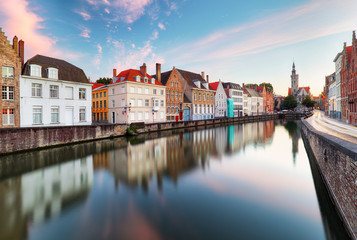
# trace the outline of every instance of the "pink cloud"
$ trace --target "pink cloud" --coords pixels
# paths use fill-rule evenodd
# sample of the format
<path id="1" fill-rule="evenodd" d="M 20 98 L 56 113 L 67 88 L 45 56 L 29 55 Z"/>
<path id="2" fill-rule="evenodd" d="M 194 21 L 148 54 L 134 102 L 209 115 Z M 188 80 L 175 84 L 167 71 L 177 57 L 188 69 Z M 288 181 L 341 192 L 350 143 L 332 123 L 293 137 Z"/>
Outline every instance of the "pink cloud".
<path id="1" fill-rule="evenodd" d="M 86 12 L 78 10 L 75 10 L 74 12 L 82 16 L 85 21 L 89 20 L 90 18 L 91 20 L 91 15 L 90 15 Z"/>
<path id="2" fill-rule="evenodd" d="M 108 14 L 110 14 L 110 11 L 106 8 L 104 11 Z"/>
<path id="3" fill-rule="evenodd" d="M 161 23 L 158 23 L 158 27 L 162 30 L 166 30 L 165 26 Z"/>
<path id="4" fill-rule="evenodd" d="M 98 52 L 100 54 L 102 54 L 102 48 L 100 44 L 97 44 Z"/>
<path id="5" fill-rule="evenodd" d="M 90 38 L 90 35 L 89 35 L 91 31 L 89 31 L 91 30 L 85 27 L 81 27 L 82 33 L 81 31 L 80 36 L 86 38 Z"/>
<path id="6" fill-rule="evenodd" d="M 45 28 L 41 24 L 43 23 L 44 19 L 43 19 L 29 9 L 29 4 L 27 0 L 13 0 L 9 1 L 0 1 L 0 5 L 1 21 L 3 22 L 4 30 L 8 36 L 12 36 L 17 35 L 21 39 L 25 41 L 25 58 L 31 57 L 37 54 L 44 54 L 51 53 L 56 41 L 50 37 L 40 34 L 39 30 Z"/>

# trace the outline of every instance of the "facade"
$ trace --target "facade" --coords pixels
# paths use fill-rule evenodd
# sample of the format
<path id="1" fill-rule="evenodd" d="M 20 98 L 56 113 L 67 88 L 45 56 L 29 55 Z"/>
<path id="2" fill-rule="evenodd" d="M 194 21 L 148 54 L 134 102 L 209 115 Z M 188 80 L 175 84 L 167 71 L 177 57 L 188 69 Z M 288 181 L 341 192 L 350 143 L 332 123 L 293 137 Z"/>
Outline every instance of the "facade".
<path id="1" fill-rule="evenodd" d="M 166 121 L 166 87 L 146 72 L 146 64 L 144 63 L 140 68 L 140 70 L 129 69 L 119 73 L 108 86 L 108 115 L 109 123 L 122 123 L 145 122 L 145 123 L 160 122 Z M 114 75 L 116 74 L 116 70 L 114 70 Z"/>
<path id="2" fill-rule="evenodd" d="M 268 100 L 267 96 L 268 96 L 265 86 L 259 86 L 255 88 L 255 89 L 259 94 L 262 98 L 263 100 L 263 113 L 267 113 L 267 106 L 268 106 L 267 104 Z"/>
<path id="3" fill-rule="evenodd" d="M 274 96 L 273 92 L 267 91 L 266 92 L 266 113 L 268 113 L 269 114 L 274 112 Z"/>
<path id="4" fill-rule="evenodd" d="M 263 113 L 264 112 L 263 107 L 263 98 L 255 89 L 245 88 L 248 93 L 251 97 L 251 115 L 259 115 Z"/>
<path id="5" fill-rule="evenodd" d="M 328 115 L 333 118 L 336 118 L 336 82 L 334 78 L 334 74 L 333 74 L 329 76 L 330 78 L 329 84 L 328 99 Z"/>
<path id="6" fill-rule="evenodd" d="M 350 69 L 349 71 L 350 66 L 351 54 L 352 50 L 352 46 L 346 46 L 346 43 L 344 43 L 344 47 L 342 52 L 342 56 L 341 77 L 341 117 L 342 121 L 348 122 L 350 121 L 349 116 L 349 110 L 348 91 L 348 84 L 350 76 Z"/>
<path id="7" fill-rule="evenodd" d="M 233 102 L 234 117 L 243 116 L 243 89 L 240 85 L 235 83 L 227 82 L 228 83 L 223 83 L 226 93 L 229 98 L 232 98 Z"/>
<path id="8" fill-rule="evenodd" d="M 183 120 L 183 107 L 184 97 L 183 88 L 180 80 L 179 79 L 179 74 L 175 67 L 170 71 L 165 72 L 161 74 L 161 64 L 157 63 L 156 66 L 156 75 L 152 76 L 155 78 L 165 86 L 166 86 L 166 121 L 174 121 Z"/>
<path id="9" fill-rule="evenodd" d="M 214 119 L 214 96 L 215 92 L 209 85 L 208 81 L 207 82 L 203 71 L 201 75 L 196 73 L 191 72 L 179 69 L 176 69 L 178 73 L 179 78 L 181 82 L 186 100 L 183 100 L 187 103 L 191 103 L 193 108 L 189 109 L 189 104 L 183 104 L 186 106 L 183 110 L 186 117 L 188 113 L 190 117 L 189 119 L 184 117 L 185 120 L 191 120 Z M 208 77 L 207 75 L 207 81 Z"/>
<path id="10" fill-rule="evenodd" d="M 214 110 L 214 117 L 217 118 L 226 117 L 227 115 L 227 96 L 224 89 L 222 82 L 219 80 L 218 82 L 214 82 L 209 84 L 214 91 L 215 89 L 215 94 L 214 101 L 215 99 Z"/>
<path id="11" fill-rule="evenodd" d="M 93 85 L 92 88 L 92 119 L 93 123 L 108 123 L 108 85 L 101 84 L 100 86 Z"/>
<path id="12" fill-rule="evenodd" d="M 2 92 L 2 97 L 0 101 L 0 106 L 1 110 L 0 115 L 0 128 L 20 127 L 20 88 L 20 78 L 21 70 L 24 58 L 24 41 L 20 40 L 18 43 L 18 38 L 15 36 L 13 39 L 13 44 L 11 45 L 7 39 L 7 38 L 0 28 L 0 54 L 1 76 L 0 85 Z"/>
<path id="13" fill-rule="evenodd" d="M 311 98 L 310 87 L 299 87 L 299 77 L 297 73 L 296 75 L 295 64 L 293 63 L 291 78 L 291 88 L 288 89 L 288 95 L 293 95 L 298 102 L 298 105 L 302 104 L 301 103 L 305 98 L 308 94 Z"/>
<path id="14" fill-rule="evenodd" d="M 247 90 L 244 86 L 244 83 L 243 86 L 243 103 L 244 101 L 243 108 L 243 112 L 244 116 L 248 116 L 252 115 L 251 109 L 252 107 L 252 98 L 248 91 Z"/>
<path id="15" fill-rule="evenodd" d="M 351 60 L 350 71 L 350 77 L 348 83 L 348 91 L 347 91 L 349 115 L 348 116 L 349 122 L 354 125 L 357 125 L 357 41 L 355 31 L 353 31 L 352 44 Z"/>
<path id="16" fill-rule="evenodd" d="M 91 125 L 91 106 L 92 100 L 91 89 L 91 85 L 85 75 L 83 70 L 63 60 L 48 57 L 40 55 L 36 55 L 26 62 L 22 70 L 22 74 L 20 78 L 20 117 L 21 127 L 63 126 L 64 125 Z"/>
<path id="17" fill-rule="evenodd" d="M 342 53 L 338 53 L 334 60 L 335 64 L 335 72 L 336 90 L 336 118 L 339 120 L 341 120 L 341 81 L 341 77 L 342 59 Z"/>

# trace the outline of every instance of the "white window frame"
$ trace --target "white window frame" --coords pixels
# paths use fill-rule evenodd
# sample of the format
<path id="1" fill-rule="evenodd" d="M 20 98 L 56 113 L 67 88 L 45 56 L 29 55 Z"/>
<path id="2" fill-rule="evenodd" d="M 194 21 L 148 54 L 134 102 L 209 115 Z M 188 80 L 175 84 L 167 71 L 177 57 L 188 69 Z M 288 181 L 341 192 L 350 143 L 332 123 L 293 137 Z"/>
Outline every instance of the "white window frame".
<path id="1" fill-rule="evenodd" d="M 54 68 L 47 68 L 47 72 L 48 78 L 54 79 L 58 79 L 58 69 Z"/>
<path id="2" fill-rule="evenodd" d="M 149 94 L 149 89 L 147 88 L 145 88 L 145 94 Z"/>
<path id="3" fill-rule="evenodd" d="M 145 99 L 145 107 L 149 107 L 150 105 L 150 100 L 149 99 Z"/>
<path id="4" fill-rule="evenodd" d="M 142 88 L 140 87 L 138 87 L 138 94 L 142 94 Z"/>
<path id="5" fill-rule="evenodd" d="M 143 112 L 138 112 L 138 119 L 136 120 L 140 121 L 141 120 L 142 122 L 143 118 Z"/>
<path id="6" fill-rule="evenodd" d="M 121 91 L 123 93 L 125 93 L 125 86 L 122 86 Z"/>
<path id="7" fill-rule="evenodd" d="M 34 97 L 42 97 L 42 84 L 38 83 L 32 83 L 32 92 L 31 96 Z"/>
<path id="8" fill-rule="evenodd" d="M 115 100 L 112 100 L 112 106 L 114 109 L 115 105 Z"/>
<path id="9" fill-rule="evenodd" d="M 86 88 L 79 88 L 79 100 L 86 100 Z"/>
<path id="10" fill-rule="evenodd" d="M 130 112 L 130 119 L 131 121 L 135 121 L 135 112 Z"/>
<path id="11" fill-rule="evenodd" d="M 135 93 L 135 87 L 131 86 L 130 89 L 130 93 Z"/>
<path id="12" fill-rule="evenodd" d="M 50 85 L 50 98 L 59 98 L 59 86 L 57 85 Z"/>
<path id="13" fill-rule="evenodd" d="M 14 93 L 15 87 L 13 86 L 2 86 L 2 100 L 14 100 Z"/>
<path id="14" fill-rule="evenodd" d="M 67 90 L 71 89 L 71 96 L 70 97 L 66 96 L 64 97 L 67 99 L 73 99 L 73 87 L 70 87 L 66 86 L 65 89 L 65 94 L 67 94 Z"/>
<path id="15" fill-rule="evenodd" d="M 86 107 L 80 107 L 79 110 L 79 121 L 82 122 L 86 121 Z"/>
<path id="16" fill-rule="evenodd" d="M 43 122 L 43 117 L 42 106 L 33 106 L 32 113 L 33 111 L 33 123 L 34 125 L 38 124 L 42 124 Z M 35 117 L 38 115 L 38 118 Z"/>
<path id="17" fill-rule="evenodd" d="M 6 125 L 14 125 L 15 123 L 14 124 L 15 109 L 3 109 L 2 112 L 3 116 L 2 114 L 3 125 L 5 126 Z"/>
<path id="18" fill-rule="evenodd" d="M 14 67 L 4 66 L 2 66 L 2 77 L 5 78 L 14 78 Z"/>
<path id="19" fill-rule="evenodd" d="M 30 64 L 30 76 L 38 77 L 42 77 L 42 67 L 39 65 L 34 64 Z"/>
<path id="20" fill-rule="evenodd" d="M 143 100 L 141 99 L 136 100 L 138 101 L 138 107 L 142 107 L 143 105 Z"/>
<path id="21" fill-rule="evenodd" d="M 51 123 L 59 123 L 59 106 L 51 106 Z M 54 117 L 56 118 L 54 121 Z"/>
<path id="22" fill-rule="evenodd" d="M 148 120 L 149 118 L 149 112 L 145 112 L 145 120 Z"/>
<path id="23" fill-rule="evenodd" d="M 121 106 L 124 107 L 125 105 L 125 99 L 121 99 Z"/>
<path id="24" fill-rule="evenodd" d="M 135 99 L 130 99 L 130 105 L 131 107 L 135 107 Z"/>

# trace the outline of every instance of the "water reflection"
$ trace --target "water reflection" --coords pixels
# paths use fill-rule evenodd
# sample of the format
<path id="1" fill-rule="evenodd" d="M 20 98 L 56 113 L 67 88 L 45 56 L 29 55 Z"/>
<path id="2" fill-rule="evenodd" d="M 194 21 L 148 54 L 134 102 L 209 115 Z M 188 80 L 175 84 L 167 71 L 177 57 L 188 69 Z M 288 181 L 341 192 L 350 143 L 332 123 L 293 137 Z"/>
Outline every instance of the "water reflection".
<path id="1" fill-rule="evenodd" d="M 308 161 L 300 156 L 305 150 L 299 150 L 300 131 L 299 122 L 280 122 L 268 121 L 263 122 L 217 127 L 212 127 L 161 132 L 143 135 L 128 140 L 123 138 L 93 142 L 72 146 L 7 156 L 0 158 L 0 207 L 0 239 L 22 239 L 31 238 L 48 239 L 59 233 L 62 238 L 80 239 L 119 238 L 183 239 L 188 236 L 196 238 L 260 238 L 271 235 L 278 239 L 286 233 L 275 233 L 274 229 L 279 227 L 280 222 L 270 223 L 270 218 L 290 218 L 284 222 L 292 222 L 300 227 L 304 225 L 306 233 L 322 238 L 317 226 L 320 218 L 316 197 L 311 194 L 314 190 Z M 63 222 L 71 222 L 79 228 L 69 230 L 64 226 Z M 266 227 L 261 227 L 261 236 L 254 229 L 257 223 Z M 303 236 L 298 227 L 295 232 L 296 238 Z M 334 236 L 332 227 L 330 223 L 328 235 Z M 291 146 L 290 158 L 284 153 Z M 68 214 L 74 211 L 70 206 L 75 206 L 76 214 Z M 296 170 L 291 170 L 291 165 L 295 166 Z M 82 228 L 91 229 L 85 232 Z"/>

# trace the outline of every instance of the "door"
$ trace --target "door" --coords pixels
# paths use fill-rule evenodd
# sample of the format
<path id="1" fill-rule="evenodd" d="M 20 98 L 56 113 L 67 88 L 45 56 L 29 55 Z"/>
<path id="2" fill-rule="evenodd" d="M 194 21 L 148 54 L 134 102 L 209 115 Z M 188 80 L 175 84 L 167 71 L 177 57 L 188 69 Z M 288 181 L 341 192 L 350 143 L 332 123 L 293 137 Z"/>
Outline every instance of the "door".
<path id="1" fill-rule="evenodd" d="M 71 108 L 66 108 L 65 111 L 65 125 L 73 125 L 74 121 L 73 107 L 69 107 Z"/>
<path id="2" fill-rule="evenodd" d="M 112 112 L 112 123 L 115 123 L 115 112 Z"/>
<path id="3" fill-rule="evenodd" d="M 189 121 L 190 119 L 190 109 L 184 109 L 184 115 L 183 113 L 184 117 L 184 121 Z"/>

